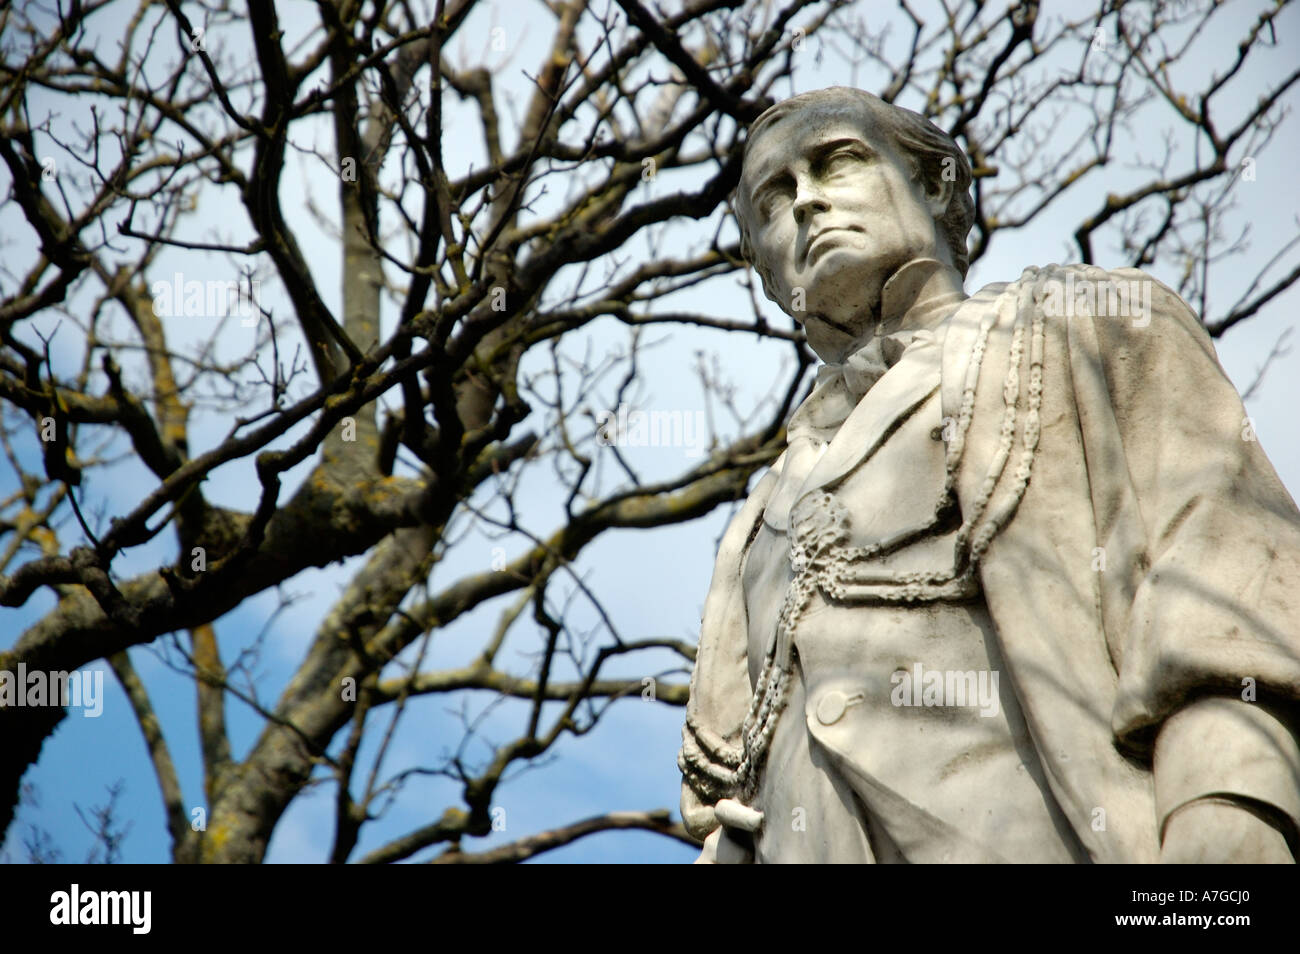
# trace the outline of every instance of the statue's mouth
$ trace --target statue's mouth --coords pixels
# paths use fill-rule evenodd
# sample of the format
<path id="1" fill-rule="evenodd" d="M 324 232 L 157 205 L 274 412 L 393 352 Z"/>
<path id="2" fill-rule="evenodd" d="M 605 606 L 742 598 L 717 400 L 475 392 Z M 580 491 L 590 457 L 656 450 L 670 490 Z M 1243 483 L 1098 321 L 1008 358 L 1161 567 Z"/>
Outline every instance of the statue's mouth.
<path id="1" fill-rule="evenodd" d="M 862 233 L 861 228 L 854 226 L 838 226 L 824 228 L 811 235 L 805 248 L 802 258 L 805 265 L 812 264 L 815 257 L 813 253 L 822 238 L 839 233 Z"/>

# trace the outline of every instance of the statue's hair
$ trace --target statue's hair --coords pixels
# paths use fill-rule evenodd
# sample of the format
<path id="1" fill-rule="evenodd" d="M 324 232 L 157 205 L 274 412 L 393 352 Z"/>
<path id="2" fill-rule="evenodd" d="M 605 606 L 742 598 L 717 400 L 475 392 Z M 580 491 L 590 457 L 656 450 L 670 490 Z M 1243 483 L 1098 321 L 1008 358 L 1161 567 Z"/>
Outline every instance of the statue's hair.
<path id="1" fill-rule="evenodd" d="M 966 243 L 974 218 L 974 202 L 970 195 L 971 167 L 963 151 L 951 137 L 918 113 L 886 102 L 864 90 L 850 87 L 836 86 L 804 93 L 777 103 L 762 113 L 750 126 L 745 147 L 745 156 L 764 132 L 790 114 L 805 108 L 842 108 L 846 105 L 854 106 L 857 116 L 865 112 L 903 160 L 911 163 L 914 176 L 927 186 L 947 174 L 952 181 L 953 192 L 946 210 L 936 220 L 940 235 L 950 249 L 954 265 L 964 277 L 970 264 Z M 755 260 L 748 230 L 752 211 L 747 193 L 738 189 L 734 200 L 741 237 L 741 255 L 758 271 L 768 297 L 776 301 L 770 267 Z"/>

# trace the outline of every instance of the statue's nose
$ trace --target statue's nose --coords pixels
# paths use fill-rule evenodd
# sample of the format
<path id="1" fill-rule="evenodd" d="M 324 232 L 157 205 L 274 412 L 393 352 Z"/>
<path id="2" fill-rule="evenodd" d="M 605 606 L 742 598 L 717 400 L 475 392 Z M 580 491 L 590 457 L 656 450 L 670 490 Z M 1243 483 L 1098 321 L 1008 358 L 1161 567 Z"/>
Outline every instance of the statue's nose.
<path id="1" fill-rule="evenodd" d="M 797 224 L 803 226 L 814 213 L 828 211 L 830 207 L 828 202 L 820 192 L 802 187 L 793 205 L 793 209 Z"/>

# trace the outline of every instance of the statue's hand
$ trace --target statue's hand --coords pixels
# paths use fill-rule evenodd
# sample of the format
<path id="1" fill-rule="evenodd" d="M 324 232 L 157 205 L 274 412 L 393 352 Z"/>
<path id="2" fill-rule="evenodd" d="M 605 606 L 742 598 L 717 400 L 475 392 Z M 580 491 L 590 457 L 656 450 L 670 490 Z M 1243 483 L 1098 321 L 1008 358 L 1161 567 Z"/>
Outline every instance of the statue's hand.
<path id="1" fill-rule="evenodd" d="M 753 862 L 753 852 L 750 846 L 741 842 L 725 826 L 719 825 L 705 840 L 701 854 L 694 864 L 745 864 Z M 745 837 L 743 832 L 740 837 Z"/>
<path id="2" fill-rule="evenodd" d="M 720 799 L 715 806 L 715 814 L 720 824 L 706 839 L 702 853 L 696 863 L 708 863 L 737 864 L 752 863 L 754 859 L 753 836 L 761 828 L 764 816 L 762 812 L 733 799 Z"/>
<path id="3" fill-rule="evenodd" d="M 1294 864 L 1295 860 L 1282 833 L 1274 826 L 1245 807 L 1225 799 L 1197 799 L 1175 810 L 1167 821 L 1159 862 L 1167 864 L 1244 863 L 1275 863 Z"/>

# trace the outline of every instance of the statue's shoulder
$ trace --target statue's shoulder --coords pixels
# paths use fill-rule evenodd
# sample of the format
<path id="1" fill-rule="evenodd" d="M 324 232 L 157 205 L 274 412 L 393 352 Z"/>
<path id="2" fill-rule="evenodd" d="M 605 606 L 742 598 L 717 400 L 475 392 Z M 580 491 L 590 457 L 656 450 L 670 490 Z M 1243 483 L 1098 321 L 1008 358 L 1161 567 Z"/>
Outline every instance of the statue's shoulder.
<path id="1" fill-rule="evenodd" d="M 1212 349 L 1208 334 L 1195 312 L 1175 290 L 1145 270 L 1129 267 L 1107 269 L 1087 264 L 1049 265 L 1027 268 L 1017 280 L 986 285 L 967 301 L 967 320 L 1001 301 L 1007 320 L 1014 321 L 1024 307 L 1032 304 L 1051 332 L 1065 329 L 1072 321 L 1092 322 L 1107 339 L 1124 339 L 1136 343 L 1192 336 L 1203 349 Z"/>
<path id="2" fill-rule="evenodd" d="M 1076 376 L 1068 368 L 1097 369 L 1117 394 L 1123 392 L 1125 401 L 1142 399 L 1152 380 L 1163 373 L 1222 375 L 1212 341 L 1194 312 L 1173 289 L 1148 273 L 1136 268 L 1103 269 L 1092 265 L 1051 265 L 1027 268 L 1017 280 L 987 285 L 966 300 L 949 318 L 941 332 L 943 344 L 943 407 L 957 415 L 969 396 L 973 375 L 1000 388 L 1011 384 L 1010 354 L 1050 356 L 1042 367 L 1051 370 L 1057 385 L 1069 387 Z M 1030 377 L 1020 375 L 1020 386 L 1027 387 Z"/>

